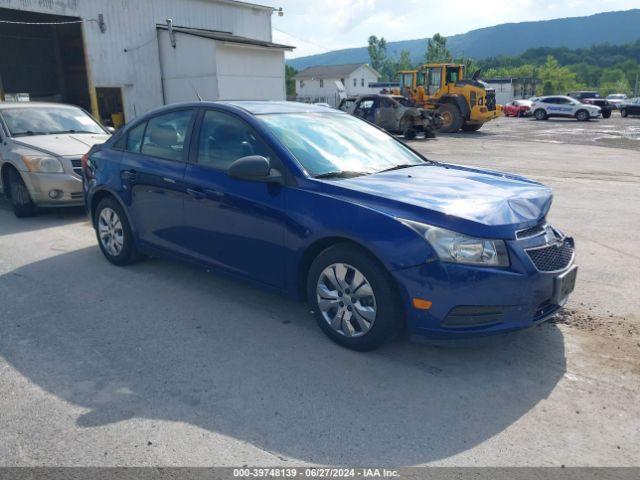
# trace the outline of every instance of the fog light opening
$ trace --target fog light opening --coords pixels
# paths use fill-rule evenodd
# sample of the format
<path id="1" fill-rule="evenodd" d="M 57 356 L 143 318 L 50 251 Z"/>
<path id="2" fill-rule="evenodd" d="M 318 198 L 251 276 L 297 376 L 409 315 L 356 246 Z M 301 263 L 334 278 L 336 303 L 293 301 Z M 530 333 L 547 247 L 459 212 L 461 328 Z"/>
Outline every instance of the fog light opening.
<path id="1" fill-rule="evenodd" d="M 49 193 L 49 195 L 50 199 L 55 200 L 62 198 L 63 194 L 63 192 L 59 190 L 51 190 Z"/>

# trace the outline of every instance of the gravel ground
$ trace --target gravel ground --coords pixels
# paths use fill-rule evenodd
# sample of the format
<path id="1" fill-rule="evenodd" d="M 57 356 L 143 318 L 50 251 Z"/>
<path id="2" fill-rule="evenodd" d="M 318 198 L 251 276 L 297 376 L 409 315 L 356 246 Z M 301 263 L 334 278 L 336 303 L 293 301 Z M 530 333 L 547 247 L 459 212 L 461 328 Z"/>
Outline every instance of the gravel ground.
<path id="1" fill-rule="evenodd" d="M 637 228 L 640 223 L 639 153 L 632 149 L 599 147 L 587 139 L 576 144 L 539 142 L 536 122 L 501 118 L 476 135 L 452 135 L 413 144 L 434 159 L 520 172 L 552 185 L 556 196 L 550 219 L 577 239 L 580 279 L 567 311 L 557 322 L 461 348 L 434 348 L 399 340 L 375 353 L 359 354 L 336 347 L 320 333 L 305 307 L 253 288 L 164 260 L 150 260 L 121 270 L 107 263 L 100 254 L 92 230 L 79 210 L 50 212 L 32 219 L 16 220 L 4 202 L 0 206 L 0 466 L 143 466 L 341 465 L 546 466 L 638 466 L 640 457 L 640 342 L 637 331 L 640 302 Z M 562 128 L 584 128 L 601 124 L 565 123 Z"/>

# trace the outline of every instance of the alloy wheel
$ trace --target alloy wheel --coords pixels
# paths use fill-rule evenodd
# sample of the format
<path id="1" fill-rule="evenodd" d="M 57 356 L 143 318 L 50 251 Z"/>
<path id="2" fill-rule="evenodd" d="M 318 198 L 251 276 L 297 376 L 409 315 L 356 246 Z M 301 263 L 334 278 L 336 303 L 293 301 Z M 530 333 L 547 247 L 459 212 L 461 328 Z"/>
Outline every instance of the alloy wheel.
<path id="1" fill-rule="evenodd" d="M 112 208 L 104 208 L 100 213 L 98 221 L 98 230 L 101 243 L 104 248 L 111 256 L 116 257 L 122 252 L 124 245 L 124 234 L 121 221 L 117 213 Z"/>
<path id="2" fill-rule="evenodd" d="M 357 269 L 349 264 L 338 263 L 329 266 L 323 270 L 318 279 L 316 291 L 319 310 L 327 324 L 336 332 L 346 337 L 355 338 L 366 335 L 371 329 L 376 319 L 377 308 L 375 296 L 371 285 L 364 275 Z"/>

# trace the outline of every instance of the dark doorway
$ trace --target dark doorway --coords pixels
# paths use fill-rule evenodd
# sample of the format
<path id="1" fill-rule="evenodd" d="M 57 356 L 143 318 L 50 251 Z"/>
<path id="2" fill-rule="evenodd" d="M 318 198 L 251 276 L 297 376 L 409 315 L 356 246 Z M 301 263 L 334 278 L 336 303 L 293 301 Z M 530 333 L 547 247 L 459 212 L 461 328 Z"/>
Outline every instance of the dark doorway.
<path id="1" fill-rule="evenodd" d="M 0 24 L 0 81 L 5 95 L 12 94 L 28 93 L 32 101 L 48 101 L 74 104 L 90 111 L 91 105 L 81 23 L 59 25 Z M 20 22 L 43 23 L 67 22 L 81 19 L 78 18 L 26 12 L 10 9 L 0 8 L 0 19 Z"/>
<path id="2" fill-rule="evenodd" d="M 122 93 L 122 89 L 115 87 L 97 87 L 96 92 L 98 107 L 99 119 L 104 126 L 111 126 L 117 129 L 123 126 L 125 122 L 124 113 Z"/>

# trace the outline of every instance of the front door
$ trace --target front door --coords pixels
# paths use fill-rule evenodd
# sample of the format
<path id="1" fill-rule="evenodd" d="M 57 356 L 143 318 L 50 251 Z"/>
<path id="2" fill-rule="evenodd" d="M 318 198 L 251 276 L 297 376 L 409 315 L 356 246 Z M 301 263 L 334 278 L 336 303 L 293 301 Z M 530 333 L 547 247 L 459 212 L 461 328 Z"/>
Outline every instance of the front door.
<path id="1" fill-rule="evenodd" d="M 251 126 L 235 115 L 217 110 L 206 110 L 203 115 L 199 135 L 193 143 L 197 145 L 197 154 L 192 156 L 192 162 L 187 167 L 185 178 L 186 191 L 185 202 L 186 224 L 190 231 L 188 248 L 193 257 L 241 276 L 245 276 L 269 285 L 280 287 L 284 286 L 284 196 L 286 187 L 280 185 L 232 179 L 227 173 L 228 167 L 237 159 L 252 155 L 259 155 L 269 158 L 274 166 L 279 167 L 279 161 Z"/>
<path id="2" fill-rule="evenodd" d="M 189 141 L 189 132 L 193 123 L 194 109 L 172 111 L 154 117 L 130 131 L 120 173 L 124 191 L 128 192 L 131 214 L 136 234 L 141 241 L 154 246 L 173 251 L 180 251 L 184 232 L 184 179 Z"/>

